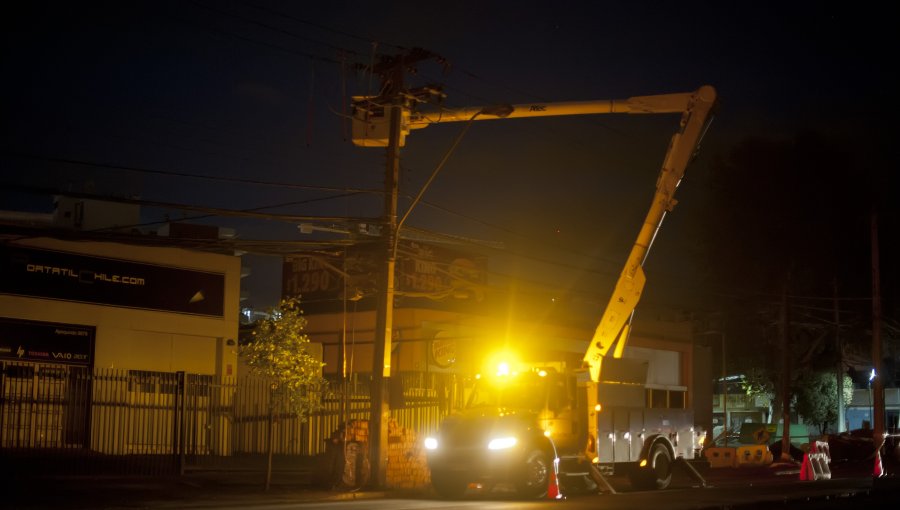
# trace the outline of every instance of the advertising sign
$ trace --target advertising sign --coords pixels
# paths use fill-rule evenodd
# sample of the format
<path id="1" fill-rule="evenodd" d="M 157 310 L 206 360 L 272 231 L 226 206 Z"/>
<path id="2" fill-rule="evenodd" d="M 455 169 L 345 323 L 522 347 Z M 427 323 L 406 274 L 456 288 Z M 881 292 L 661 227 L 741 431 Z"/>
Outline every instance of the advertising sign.
<path id="1" fill-rule="evenodd" d="M 32 321 L 0 317 L 0 359 L 6 360 L 51 363 L 59 363 L 84 366 L 92 366 L 95 335 L 95 327 L 88 326 Z"/>
<path id="2" fill-rule="evenodd" d="M 346 297 L 351 300 L 374 296 L 377 292 L 377 278 L 384 265 L 380 260 L 380 247 L 376 245 L 354 246 L 345 252 L 305 254 L 285 257 L 283 269 L 283 293 L 284 297 L 300 295 L 305 302 L 334 300 Z M 398 247 L 395 288 L 397 295 L 409 298 L 425 298 L 438 301 L 450 298 L 478 301 L 483 300 L 486 281 L 486 262 L 483 257 L 469 256 L 445 247 L 411 241 L 402 241 Z"/>
<path id="3" fill-rule="evenodd" d="M 224 317 L 225 274 L 65 252 L 6 245 L 0 245 L 0 293 L 43 298 L 55 299 L 124 307 L 220 317 Z"/>

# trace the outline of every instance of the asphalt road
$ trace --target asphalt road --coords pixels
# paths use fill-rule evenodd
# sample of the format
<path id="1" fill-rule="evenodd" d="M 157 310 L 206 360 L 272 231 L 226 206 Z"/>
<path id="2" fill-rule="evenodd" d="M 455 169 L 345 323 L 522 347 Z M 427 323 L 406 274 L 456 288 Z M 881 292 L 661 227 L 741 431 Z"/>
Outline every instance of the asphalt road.
<path id="1" fill-rule="evenodd" d="M 831 480 L 800 481 L 796 467 L 783 468 L 710 470 L 705 473 L 705 486 L 683 473 L 675 477 L 672 486 L 664 491 L 641 492 L 631 490 L 625 478 L 609 477 L 616 494 L 599 493 L 595 490 L 567 490 L 563 501 L 525 501 L 500 487 L 490 492 L 471 490 L 459 501 L 439 500 L 430 490 L 408 491 L 365 491 L 346 493 L 318 490 L 298 481 L 297 477 L 286 473 L 277 478 L 269 491 L 265 491 L 257 474 L 237 473 L 196 473 L 173 479 L 75 477 L 43 480 L 6 480 L 4 486 L 5 497 L 0 502 L 0 508 L 21 509 L 56 509 L 60 508 L 105 510 L 231 508 L 276 510 L 301 509 L 356 509 L 410 510 L 429 509 L 511 509 L 546 508 L 628 510 L 661 508 L 666 510 L 707 509 L 770 509 L 896 508 L 900 497 L 900 478 L 893 475 L 873 481 L 867 463 L 853 466 L 835 466 Z"/>

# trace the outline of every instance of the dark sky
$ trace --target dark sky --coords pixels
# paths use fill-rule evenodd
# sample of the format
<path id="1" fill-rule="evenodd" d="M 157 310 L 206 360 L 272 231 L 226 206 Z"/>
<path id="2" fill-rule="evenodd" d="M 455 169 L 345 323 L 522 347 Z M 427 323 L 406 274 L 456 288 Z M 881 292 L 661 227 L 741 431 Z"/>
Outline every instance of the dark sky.
<path id="1" fill-rule="evenodd" d="M 897 35 L 884 8 L 871 1 L 836 7 L 820 2 L 767 3 L 763 2 L 449 2 L 304 2 L 199 0 L 195 1 L 29 2 L 5 14 L 2 62 L 2 187 L 27 186 L 228 209 L 261 209 L 271 213 L 373 217 L 381 215 L 381 198 L 373 192 L 341 197 L 351 190 L 383 190 L 384 150 L 355 147 L 348 139 L 347 96 L 377 92 L 379 81 L 358 69 L 379 54 L 395 54 L 419 46 L 445 58 L 450 68 L 425 61 L 407 84 L 442 83 L 448 106 L 605 99 L 691 91 L 707 83 L 717 88 L 722 104 L 695 165 L 700 168 L 747 136 L 788 137 L 799 130 L 814 129 L 846 140 L 864 152 L 897 121 L 888 114 Z M 408 221 L 408 225 L 496 242 L 532 256 L 492 269 L 507 274 L 522 272 L 530 281 L 606 295 L 645 213 L 668 140 L 676 126 L 678 116 L 597 116 L 478 122 L 469 131 Z M 702 181 L 691 181 L 691 168 L 679 194 L 681 204 L 668 219 L 648 262 L 668 288 L 688 285 L 699 263 L 686 248 L 696 243 Z M 402 156 L 401 195 L 415 196 L 463 126 L 449 123 L 411 133 Z M 292 223 L 219 217 L 194 221 L 232 226 L 243 239 L 308 240 Z M 255 274 L 246 280 L 254 306 L 267 307 L 277 299 L 280 269 L 272 257 L 249 256 Z M 5 192 L 1 209 L 46 209 L 50 198 Z M 196 213 L 146 208 L 145 220 L 192 218 Z M 284 185 L 322 186 L 328 190 L 306 190 Z"/>

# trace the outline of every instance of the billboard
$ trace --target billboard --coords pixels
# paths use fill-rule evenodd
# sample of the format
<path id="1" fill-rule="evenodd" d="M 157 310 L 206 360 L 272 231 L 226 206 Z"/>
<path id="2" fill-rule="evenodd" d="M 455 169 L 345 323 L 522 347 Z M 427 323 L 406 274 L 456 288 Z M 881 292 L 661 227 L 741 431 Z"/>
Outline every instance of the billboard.
<path id="1" fill-rule="evenodd" d="M 286 256 L 284 260 L 282 293 L 284 297 L 300 295 L 305 302 L 323 301 L 347 299 L 354 300 L 373 296 L 377 293 L 379 273 L 383 270 L 382 247 L 374 244 L 352 246 L 343 251 L 323 252 Z M 403 240 L 398 246 L 395 274 L 395 293 L 400 297 L 428 299 L 432 300 L 459 299 L 478 301 L 484 299 L 484 290 L 487 284 L 487 263 L 485 257 L 475 256 L 441 246 L 414 241 Z"/>
<path id="2" fill-rule="evenodd" d="M 67 252 L 0 244 L 0 293 L 31 297 L 64 300 L 113 306 L 219 317 L 224 317 L 225 274 Z"/>

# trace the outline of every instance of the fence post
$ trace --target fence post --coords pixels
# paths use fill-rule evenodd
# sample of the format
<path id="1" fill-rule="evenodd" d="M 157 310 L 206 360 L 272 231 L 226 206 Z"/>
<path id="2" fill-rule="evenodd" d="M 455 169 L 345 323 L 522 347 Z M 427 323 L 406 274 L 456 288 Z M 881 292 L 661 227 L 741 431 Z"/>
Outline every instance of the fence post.
<path id="1" fill-rule="evenodd" d="M 184 438 L 185 392 L 185 372 L 177 370 L 176 375 L 176 390 L 174 398 L 173 421 L 173 453 L 177 469 L 178 475 L 184 475 Z"/>
<path id="2" fill-rule="evenodd" d="M 179 475 L 183 476 L 185 473 L 187 442 L 186 444 L 187 427 L 186 407 L 187 401 L 187 384 L 186 377 L 184 372 L 179 372 L 180 376 L 180 394 L 181 402 L 180 425 L 181 429 L 179 435 L 180 439 L 179 458 Z"/>

